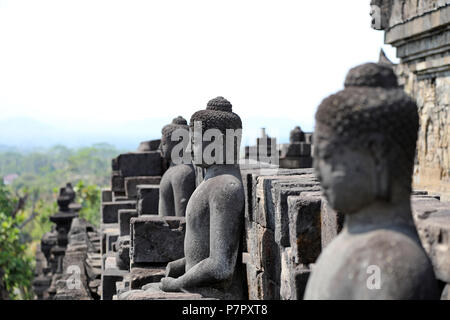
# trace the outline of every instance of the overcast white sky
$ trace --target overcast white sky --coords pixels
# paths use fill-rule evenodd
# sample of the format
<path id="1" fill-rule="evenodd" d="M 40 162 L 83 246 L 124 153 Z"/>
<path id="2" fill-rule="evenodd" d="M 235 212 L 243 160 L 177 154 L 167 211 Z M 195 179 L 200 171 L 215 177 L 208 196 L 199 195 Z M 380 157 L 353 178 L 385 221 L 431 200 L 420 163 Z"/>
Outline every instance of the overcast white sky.
<path id="1" fill-rule="evenodd" d="M 205 107 L 207 100 L 221 94 L 231 101 L 235 111 L 244 119 L 256 117 L 273 118 L 273 123 L 263 125 L 276 127 L 276 118 L 296 119 L 306 130 L 312 130 L 314 113 L 321 100 L 326 96 L 342 88 L 345 75 L 349 68 L 361 63 L 378 60 L 379 49 L 383 46 L 383 33 L 370 29 L 369 0 L 321 1 L 287 0 L 163 0 L 156 1 L 108 0 L 41 1 L 0 0 L 0 119 L 27 117 L 54 124 L 66 123 L 69 119 L 81 130 L 85 127 L 100 129 L 113 123 L 160 117 L 174 117 L 180 114 L 188 118 L 194 112 Z M 395 51 L 387 46 L 387 55 L 395 61 Z"/>

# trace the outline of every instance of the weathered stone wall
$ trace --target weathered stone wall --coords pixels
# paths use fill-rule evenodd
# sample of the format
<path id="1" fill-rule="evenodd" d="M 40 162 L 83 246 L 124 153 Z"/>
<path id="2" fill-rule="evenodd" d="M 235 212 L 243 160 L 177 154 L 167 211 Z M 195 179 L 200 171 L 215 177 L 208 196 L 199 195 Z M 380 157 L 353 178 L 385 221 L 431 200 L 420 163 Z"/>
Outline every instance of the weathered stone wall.
<path id="1" fill-rule="evenodd" d="M 303 294 L 310 271 L 310 264 L 316 260 L 321 251 L 321 211 L 322 203 L 319 184 L 312 173 L 312 169 L 301 169 L 293 170 L 281 169 L 274 175 L 268 176 L 264 175 L 258 170 L 245 170 L 241 171 L 246 192 L 244 249 L 243 262 L 246 268 L 249 299 L 254 300 L 281 299 L 286 300 L 303 298 Z"/>
<path id="2" fill-rule="evenodd" d="M 391 0 L 389 14 L 388 25 L 382 27 L 385 31 L 385 42 L 397 48 L 397 56 L 401 59 L 401 63 L 396 67 L 400 82 L 404 87 L 405 91 L 417 101 L 420 118 L 420 126 L 417 156 L 417 165 L 415 169 L 414 179 L 415 187 L 441 193 L 443 200 L 450 200 L 450 87 L 450 0 Z"/>
<path id="3" fill-rule="evenodd" d="M 393 3 L 391 16 L 389 22 L 389 26 L 391 27 L 402 24 L 413 19 L 418 16 L 435 11 L 449 4 L 449 0 L 394 0 Z"/>
<path id="4" fill-rule="evenodd" d="M 246 267 L 249 299 L 254 300 L 280 299 L 285 300 L 302 299 L 311 269 L 321 252 L 341 231 L 344 221 L 344 216 L 333 211 L 321 194 L 320 186 L 311 169 L 303 169 L 291 170 L 281 169 L 271 175 L 263 175 L 260 170 L 241 170 L 246 193 L 244 246 L 243 262 Z M 440 196 L 431 194 L 425 191 L 415 191 L 412 196 L 413 214 L 422 243 L 433 264 L 436 276 L 442 285 L 444 299 L 448 293 L 443 288 L 450 283 L 450 203 L 440 201 Z"/>

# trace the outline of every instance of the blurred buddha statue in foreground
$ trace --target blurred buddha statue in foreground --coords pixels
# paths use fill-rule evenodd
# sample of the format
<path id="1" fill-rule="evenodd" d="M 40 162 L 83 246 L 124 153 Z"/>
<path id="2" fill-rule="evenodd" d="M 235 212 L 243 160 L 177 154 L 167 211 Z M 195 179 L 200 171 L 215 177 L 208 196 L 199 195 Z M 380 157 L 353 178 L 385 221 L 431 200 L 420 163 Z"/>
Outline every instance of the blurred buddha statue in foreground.
<path id="1" fill-rule="evenodd" d="M 410 200 L 412 177 L 419 120 L 416 104 L 398 86 L 395 74 L 390 66 L 368 63 L 350 70 L 345 81 L 345 89 L 325 99 L 320 105 L 316 114 L 316 127 L 314 135 L 315 160 L 314 167 L 326 198 L 334 209 L 345 214 L 345 223 L 342 232 L 327 246 L 318 259 L 310 277 L 305 294 L 305 299 L 439 299 L 438 289 L 432 265 L 421 244 L 412 217 Z"/>

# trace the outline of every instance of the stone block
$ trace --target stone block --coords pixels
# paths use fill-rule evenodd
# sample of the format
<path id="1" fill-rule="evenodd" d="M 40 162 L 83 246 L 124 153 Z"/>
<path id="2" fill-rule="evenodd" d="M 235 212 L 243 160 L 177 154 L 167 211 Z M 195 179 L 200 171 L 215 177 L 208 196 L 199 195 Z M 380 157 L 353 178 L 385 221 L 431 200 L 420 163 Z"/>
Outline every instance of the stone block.
<path id="1" fill-rule="evenodd" d="M 154 140 L 146 141 L 141 142 L 138 148 L 138 152 L 156 151 L 159 149 L 161 141 L 159 138 L 158 140 Z"/>
<path id="2" fill-rule="evenodd" d="M 116 157 L 117 158 L 113 158 L 111 161 L 111 167 L 113 172 L 115 171 L 119 171 L 119 169 L 118 158 Z"/>
<path id="3" fill-rule="evenodd" d="M 336 213 L 330 206 L 327 202 L 325 198 L 322 197 L 321 212 L 321 236 L 322 250 L 340 233 L 343 227 L 344 221 L 344 214 L 340 213 Z"/>
<path id="4" fill-rule="evenodd" d="M 158 215 L 159 199 L 159 186 L 155 185 L 137 185 L 137 210 L 139 215 Z"/>
<path id="5" fill-rule="evenodd" d="M 260 243 L 258 242 L 258 238 L 257 234 L 261 232 L 259 229 L 264 229 L 257 224 L 253 222 L 246 222 L 246 228 L 245 232 L 246 238 L 248 256 L 250 260 L 249 261 L 256 269 L 261 270 L 262 266 L 260 255 L 257 253 L 260 252 Z"/>
<path id="6" fill-rule="evenodd" d="M 73 274 L 74 271 L 79 272 L 80 275 L 85 276 L 86 274 L 84 264 L 84 262 L 87 257 L 87 247 L 86 245 L 86 250 L 82 251 L 71 251 L 67 250 L 63 260 L 63 267 L 64 273 L 68 273 Z"/>
<path id="7" fill-rule="evenodd" d="M 112 202 L 112 190 L 110 189 L 102 189 L 101 192 L 101 202 Z"/>
<path id="8" fill-rule="evenodd" d="M 251 264 L 247 264 L 246 269 L 248 288 L 248 296 L 249 300 L 278 300 L 280 296 L 279 293 L 280 290 L 278 285 L 269 278 L 265 272 L 257 269 Z"/>
<path id="9" fill-rule="evenodd" d="M 287 200 L 289 196 L 295 195 L 299 195 L 303 189 L 295 188 L 286 188 L 280 185 L 277 185 L 274 190 L 275 201 L 276 203 L 276 207 L 274 215 L 275 225 L 275 241 L 279 244 L 284 247 L 290 247 L 289 232 L 289 215 L 288 204 Z"/>
<path id="10" fill-rule="evenodd" d="M 118 211 L 119 219 L 119 232 L 121 237 L 124 236 L 130 235 L 130 219 L 134 217 L 138 217 L 138 213 L 137 210 L 133 209 L 122 209 Z"/>
<path id="11" fill-rule="evenodd" d="M 165 275 L 165 268 L 152 267 L 146 268 L 141 268 L 135 267 L 131 269 L 130 273 L 131 275 L 131 280 L 130 285 L 132 290 L 137 289 L 141 289 L 145 285 L 152 283 L 159 282 Z"/>
<path id="12" fill-rule="evenodd" d="M 274 238 L 274 234 L 272 230 L 263 227 L 256 223 L 250 223 L 250 227 L 247 229 L 248 253 L 247 257 L 250 259 L 249 263 L 256 269 L 260 271 L 264 271 L 267 276 L 276 283 L 279 283 L 280 279 L 280 253 L 279 248 Z"/>
<path id="13" fill-rule="evenodd" d="M 115 255 L 117 268 L 121 270 L 129 270 L 130 266 L 130 247 L 131 245 L 130 236 L 121 236 L 123 237 L 119 237 L 116 243 L 116 247 L 117 251 Z"/>
<path id="14" fill-rule="evenodd" d="M 118 211 L 122 209 L 136 209 L 136 201 L 121 201 L 119 202 L 110 202 L 102 203 L 101 207 L 102 209 L 102 223 L 106 224 L 107 223 L 118 223 Z"/>
<path id="15" fill-rule="evenodd" d="M 127 198 L 126 197 L 125 191 L 119 192 L 117 192 L 113 191 L 112 196 L 113 200 L 111 201 L 115 202 L 120 201 L 124 201 L 119 199 Z M 124 199 L 127 200 L 129 199 Z"/>
<path id="16" fill-rule="evenodd" d="M 105 237 L 105 253 L 107 253 L 113 250 L 113 245 L 117 240 L 119 236 L 119 232 L 118 228 L 112 228 L 104 231 Z"/>
<path id="17" fill-rule="evenodd" d="M 137 186 L 140 185 L 159 185 L 159 184 L 161 180 L 161 176 L 143 176 L 141 177 L 126 177 L 124 182 L 125 186 L 125 192 L 126 196 L 130 199 L 134 199 L 137 198 Z"/>
<path id="18" fill-rule="evenodd" d="M 100 252 L 102 255 L 106 253 L 111 249 L 110 244 L 107 240 L 107 235 L 110 234 L 118 234 L 118 225 L 116 224 L 106 224 L 101 225 L 101 250 Z"/>
<path id="19" fill-rule="evenodd" d="M 117 157 L 117 165 L 118 169 L 123 177 L 151 176 L 162 176 L 162 161 L 161 154 L 157 151 L 149 151 L 147 152 L 138 152 L 128 153 L 122 154 Z"/>
<path id="20" fill-rule="evenodd" d="M 119 296 L 117 300 L 212 300 L 210 299 L 205 299 L 202 295 L 197 293 L 179 292 L 165 292 L 161 290 L 156 286 L 144 290 L 132 290 L 124 293 Z"/>
<path id="21" fill-rule="evenodd" d="M 273 208 L 273 201 L 271 195 L 271 179 L 267 177 L 257 177 L 254 191 L 255 195 L 254 196 L 255 202 L 254 200 L 253 217 L 253 221 L 268 229 L 275 230 L 275 225 L 274 216 L 271 209 L 269 208 Z"/>
<path id="22" fill-rule="evenodd" d="M 280 168 L 294 169 L 299 168 L 311 168 L 312 166 L 312 161 L 313 161 L 311 156 L 300 156 L 302 157 L 292 158 L 280 158 L 279 160 L 279 164 Z"/>
<path id="23" fill-rule="evenodd" d="M 140 217 L 131 219 L 131 239 L 132 245 L 130 255 L 132 266 L 137 263 L 167 263 L 182 258 L 184 255 L 185 217 L 169 217 L 147 216 Z"/>
<path id="24" fill-rule="evenodd" d="M 106 255 L 105 257 L 104 266 L 104 270 L 118 269 L 117 268 L 116 259 L 114 255 Z M 111 252 L 111 254 L 115 254 L 113 253 Z"/>
<path id="25" fill-rule="evenodd" d="M 298 265 L 300 266 L 297 266 L 294 272 L 294 279 L 296 296 L 295 297 L 296 300 L 303 300 L 304 295 L 308 281 L 311 272 L 310 268 L 307 267 L 303 265 Z"/>
<path id="26" fill-rule="evenodd" d="M 119 282 L 116 283 L 116 290 L 117 294 L 115 295 L 119 296 L 124 293 L 130 290 L 129 283 L 130 282 L 125 279 L 123 281 Z"/>
<path id="27" fill-rule="evenodd" d="M 292 248 L 285 248 L 282 253 L 282 269 L 281 274 L 280 297 L 283 300 L 302 300 L 310 274 L 310 270 L 309 266 L 301 265 L 297 265 L 294 260 L 295 259 Z"/>
<path id="28" fill-rule="evenodd" d="M 442 202 L 437 200 L 425 199 L 413 199 L 412 203 L 413 213 L 416 225 L 423 247 L 431 259 L 437 279 L 450 284 L 450 203 Z"/>
<path id="29" fill-rule="evenodd" d="M 294 284 L 292 279 L 293 273 L 294 267 L 295 269 L 294 262 L 294 258 L 292 255 L 292 248 L 288 247 L 289 248 L 283 248 L 281 252 L 281 263 L 280 286 L 280 300 L 295 300 L 295 292 Z"/>
<path id="30" fill-rule="evenodd" d="M 121 172 L 113 171 L 111 175 L 111 188 L 112 192 L 125 192 L 125 184 L 124 177 L 119 173 Z"/>
<path id="31" fill-rule="evenodd" d="M 314 263 L 320 254 L 321 252 L 321 199 L 320 195 L 311 195 L 304 193 L 299 196 L 290 196 L 288 199 L 289 225 L 290 245 L 293 250 L 296 264 L 307 264 Z"/>
<path id="32" fill-rule="evenodd" d="M 308 157 L 311 155 L 311 144 L 303 142 L 298 142 L 300 143 L 293 143 L 289 145 L 285 155 L 287 158 Z"/>
<path id="33" fill-rule="evenodd" d="M 122 271 L 115 269 L 108 269 L 110 270 L 105 270 L 102 274 L 101 280 L 102 284 L 102 288 L 101 299 L 104 300 L 112 300 L 117 291 L 116 284 L 117 282 L 122 281 L 123 281 L 124 277 L 127 273 L 126 271 Z"/>
<path id="34" fill-rule="evenodd" d="M 120 202 L 129 201 L 130 199 L 126 196 L 115 196 L 113 199 L 114 202 Z"/>

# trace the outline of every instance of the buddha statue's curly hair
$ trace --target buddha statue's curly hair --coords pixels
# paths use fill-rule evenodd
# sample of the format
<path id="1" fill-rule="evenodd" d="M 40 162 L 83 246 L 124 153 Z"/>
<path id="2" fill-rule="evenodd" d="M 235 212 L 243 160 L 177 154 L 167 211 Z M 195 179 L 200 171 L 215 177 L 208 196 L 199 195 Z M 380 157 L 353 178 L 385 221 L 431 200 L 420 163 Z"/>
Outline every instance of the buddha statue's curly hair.
<path id="1" fill-rule="evenodd" d="M 396 77 L 391 67 L 373 63 L 368 63 L 356 67 L 350 70 L 345 81 L 345 89 L 323 100 L 316 113 L 316 131 L 325 136 L 334 150 L 344 145 L 359 148 L 367 148 L 373 152 L 377 152 L 387 159 L 391 177 L 402 183 L 406 187 L 410 189 L 411 185 L 419 123 L 417 104 L 398 86 Z"/>
<path id="2" fill-rule="evenodd" d="M 187 120 L 180 116 L 177 116 L 179 117 L 173 119 L 172 123 L 167 125 L 162 128 L 162 134 L 163 138 L 167 139 L 167 141 L 171 141 L 171 135 L 175 130 L 180 129 L 184 129 L 188 131 L 189 127 L 187 123 Z"/>
<path id="3" fill-rule="evenodd" d="M 192 116 L 190 120 L 190 127 L 193 128 L 194 126 L 194 122 L 201 122 L 202 126 L 202 133 L 209 129 L 218 129 L 221 133 L 226 134 L 226 129 L 234 129 L 232 130 L 242 129 L 242 122 L 239 116 L 232 112 L 232 105 L 229 101 L 222 97 L 218 97 L 213 99 L 208 102 L 206 110 L 202 110 L 195 112 Z"/>

